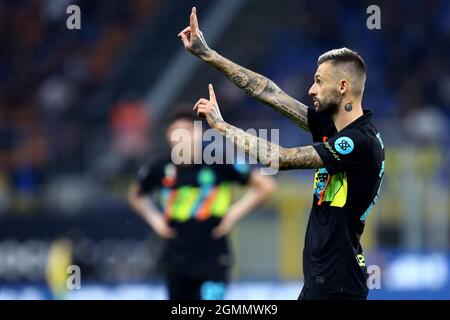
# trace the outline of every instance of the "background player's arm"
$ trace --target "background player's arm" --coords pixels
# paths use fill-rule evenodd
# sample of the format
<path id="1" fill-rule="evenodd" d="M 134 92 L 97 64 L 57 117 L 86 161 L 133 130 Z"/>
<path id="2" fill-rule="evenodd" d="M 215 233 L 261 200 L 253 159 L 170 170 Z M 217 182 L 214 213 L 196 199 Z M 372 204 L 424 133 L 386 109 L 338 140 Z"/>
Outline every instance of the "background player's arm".
<path id="1" fill-rule="evenodd" d="M 223 73 L 237 86 L 245 91 L 245 92 L 271 107 L 296 123 L 305 130 L 309 130 L 307 117 L 308 107 L 285 93 L 271 80 L 257 73 L 242 67 L 222 56 L 215 51 L 209 48 L 199 28 L 195 8 L 193 8 L 190 18 L 190 26 L 181 31 L 179 35 L 181 38 L 186 49 L 193 54 L 212 65 Z"/>
<path id="2" fill-rule="evenodd" d="M 139 215 L 145 220 L 147 224 L 151 226 L 158 235 L 163 238 L 171 238 L 175 236 L 175 230 L 169 227 L 166 221 L 163 216 L 158 210 L 152 203 L 152 202 L 140 193 L 140 187 L 138 183 L 135 182 L 130 185 L 128 193 L 128 201 L 130 205 L 138 215 Z"/>
<path id="3" fill-rule="evenodd" d="M 263 164 L 269 165 L 274 168 L 282 170 L 295 169 L 303 169 L 322 168 L 324 164 L 318 153 L 312 146 L 308 146 L 292 148 L 284 148 L 274 143 L 245 132 L 241 129 L 233 126 L 225 122 L 221 115 L 212 85 L 210 83 L 209 88 L 209 100 L 202 98 L 194 105 L 194 109 L 199 114 L 203 114 L 209 125 L 231 141 L 247 154 Z"/>
<path id="4" fill-rule="evenodd" d="M 220 224 L 213 230 L 213 236 L 216 238 L 222 237 L 228 233 L 236 223 L 247 215 L 270 196 L 276 188 L 276 183 L 274 179 L 268 176 L 261 176 L 255 169 L 251 174 L 249 183 L 251 188 L 238 200 L 231 206 L 229 211 L 222 220 Z"/>

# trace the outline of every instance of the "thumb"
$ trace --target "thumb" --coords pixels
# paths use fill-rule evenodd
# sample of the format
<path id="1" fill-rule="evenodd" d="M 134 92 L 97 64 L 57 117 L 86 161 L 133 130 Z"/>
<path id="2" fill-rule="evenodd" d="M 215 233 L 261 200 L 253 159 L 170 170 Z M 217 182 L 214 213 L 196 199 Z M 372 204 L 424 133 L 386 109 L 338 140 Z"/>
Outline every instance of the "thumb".
<path id="1" fill-rule="evenodd" d="M 180 36 L 182 41 L 185 48 L 189 47 L 189 41 L 186 34 L 182 33 L 180 33 Z"/>
<path id="2" fill-rule="evenodd" d="M 210 101 L 211 101 L 215 103 L 217 102 L 216 99 L 216 97 L 213 86 L 212 84 L 209 84 L 208 89 L 209 87 L 209 91 Z"/>

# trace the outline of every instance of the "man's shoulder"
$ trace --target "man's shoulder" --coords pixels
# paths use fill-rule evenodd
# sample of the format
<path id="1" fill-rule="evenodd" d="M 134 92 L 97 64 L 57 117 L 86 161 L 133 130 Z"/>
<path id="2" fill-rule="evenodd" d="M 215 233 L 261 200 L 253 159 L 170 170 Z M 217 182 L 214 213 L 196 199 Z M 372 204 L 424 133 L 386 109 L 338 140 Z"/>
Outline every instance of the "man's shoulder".
<path id="1" fill-rule="evenodd" d="M 355 147 L 356 155 L 363 158 L 367 164 L 367 167 L 373 167 L 377 168 L 381 165 L 384 160 L 384 144 L 380 134 L 376 127 L 372 123 L 368 123 L 357 127 L 349 129 L 349 136 L 352 137 L 357 148 Z"/>
<path id="2" fill-rule="evenodd" d="M 384 149 L 384 144 L 382 140 L 380 132 L 372 122 L 370 122 L 353 129 L 352 129 L 354 133 L 359 136 L 361 140 L 371 144 L 378 148 L 383 149 Z"/>

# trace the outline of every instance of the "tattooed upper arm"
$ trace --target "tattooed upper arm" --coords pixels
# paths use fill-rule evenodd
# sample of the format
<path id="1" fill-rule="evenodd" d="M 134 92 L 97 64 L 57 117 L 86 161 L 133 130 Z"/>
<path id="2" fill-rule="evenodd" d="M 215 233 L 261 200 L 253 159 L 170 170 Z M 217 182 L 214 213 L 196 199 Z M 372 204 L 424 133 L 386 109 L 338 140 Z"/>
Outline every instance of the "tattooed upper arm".
<path id="1" fill-rule="evenodd" d="M 324 163 L 315 149 L 311 146 L 304 146 L 306 147 L 288 148 L 283 148 L 280 152 L 279 170 L 300 169 L 315 169 L 324 167 Z"/>
<path id="2" fill-rule="evenodd" d="M 293 121 L 304 129 L 309 131 L 307 116 L 308 107 L 295 99 L 288 95 L 282 90 L 272 81 L 260 75 L 254 73 L 250 74 L 244 69 L 238 69 L 229 76 L 230 80 L 243 90 L 248 94 L 258 99 L 262 102 L 270 106 L 274 109 Z"/>
<path id="3" fill-rule="evenodd" d="M 293 121 L 305 130 L 309 130 L 307 117 L 308 107 L 285 93 L 271 80 L 257 73 L 242 67 L 220 55 L 214 51 L 206 60 L 222 72 L 237 86 L 253 97 L 270 106 L 275 110 L 279 112 Z"/>
<path id="4" fill-rule="evenodd" d="M 238 68 L 226 75 L 233 83 L 243 90 L 248 94 L 254 97 L 258 97 L 265 89 L 267 86 L 269 80 L 264 77 L 259 75 L 248 71 L 242 68 Z"/>

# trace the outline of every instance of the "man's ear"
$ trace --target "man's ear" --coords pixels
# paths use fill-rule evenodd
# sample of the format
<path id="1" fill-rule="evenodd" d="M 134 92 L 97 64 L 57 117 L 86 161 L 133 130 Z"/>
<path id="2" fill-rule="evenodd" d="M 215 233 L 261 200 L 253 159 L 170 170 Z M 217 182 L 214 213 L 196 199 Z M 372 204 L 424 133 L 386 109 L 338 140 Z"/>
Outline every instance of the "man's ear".
<path id="1" fill-rule="evenodd" d="M 345 79 L 341 79 L 339 82 L 339 89 L 338 89 L 341 95 L 345 94 L 349 89 L 349 84 L 347 80 Z"/>

